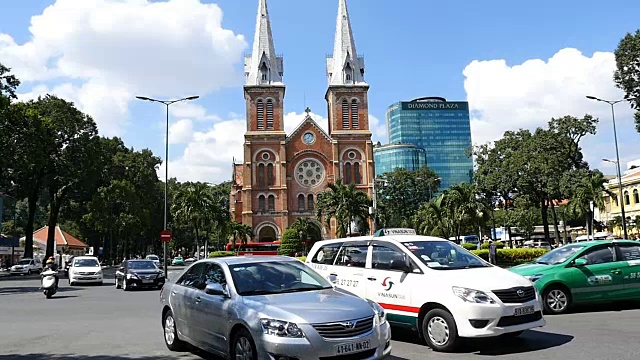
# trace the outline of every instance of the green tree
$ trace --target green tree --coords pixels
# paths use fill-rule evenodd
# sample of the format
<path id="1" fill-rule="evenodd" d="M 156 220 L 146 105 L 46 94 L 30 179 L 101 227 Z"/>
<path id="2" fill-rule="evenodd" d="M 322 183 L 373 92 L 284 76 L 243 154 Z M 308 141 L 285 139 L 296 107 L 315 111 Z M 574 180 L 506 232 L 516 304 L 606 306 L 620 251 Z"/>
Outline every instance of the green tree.
<path id="1" fill-rule="evenodd" d="M 232 243 L 235 250 L 237 244 L 237 240 L 240 240 L 241 245 L 247 243 L 247 238 L 251 239 L 255 238 L 254 237 L 253 231 L 250 225 L 243 224 L 232 221 L 230 226 L 231 230 L 232 238 Z"/>
<path id="2" fill-rule="evenodd" d="M 356 189 L 354 184 L 344 185 L 340 179 L 333 183 L 327 184 L 326 191 L 318 194 L 316 206 L 316 215 L 321 222 L 323 217 L 328 227 L 332 218 L 336 220 L 338 237 L 351 236 L 353 230 L 351 224 L 355 223 L 358 227 L 359 233 L 364 234 L 368 233 L 370 229 L 368 221 L 369 217 L 369 209 L 371 202 L 367 194 L 362 191 Z"/>
<path id="3" fill-rule="evenodd" d="M 379 223 L 381 227 L 409 227 L 411 223 L 411 219 L 416 213 L 422 204 L 426 202 L 431 201 L 440 184 L 440 179 L 434 171 L 425 166 L 417 171 L 409 171 L 403 168 L 397 168 L 392 172 L 386 173 L 378 177 L 376 190 L 377 202 L 376 207 Z"/>
<path id="4" fill-rule="evenodd" d="M 640 29 L 633 33 L 627 33 L 623 39 L 621 39 L 615 52 L 617 70 L 615 71 L 614 78 L 617 87 L 621 89 L 625 92 L 625 97 L 636 111 L 634 116 L 636 125 L 636 130 L 640 133 Z"/>
<path id="5" fill-rule="evenodd" d="M 209 185 L 205 183 L 198 182 L 194 183 L 186 183 L 174 197 L 172 205 L 172 210 L 177 220 L 192 227 L 195 237 L 196 252 L 199 256 L 200 250 L 199 243 L 200 237 L 207 226 L 210 226 L 213 221 L 213 216 L 215 204 Z"/>
<path id="6" fill-rule="evenodd" d="M 294 228 L 288 228 L 282 235 L 281 241 L 281 245 L 278 251 L 279 255 L 293 256 L 297 253 L 303 251 L 304 246 L 303 242 L 300 237 L 300 231 Z"/>

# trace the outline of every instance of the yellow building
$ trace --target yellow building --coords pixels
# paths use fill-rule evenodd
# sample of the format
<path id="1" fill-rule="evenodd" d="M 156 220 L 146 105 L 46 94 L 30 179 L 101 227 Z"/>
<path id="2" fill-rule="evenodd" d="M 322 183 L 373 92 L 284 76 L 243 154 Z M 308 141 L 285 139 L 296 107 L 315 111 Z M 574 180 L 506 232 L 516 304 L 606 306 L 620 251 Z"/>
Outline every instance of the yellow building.
<path id="1" fill-rule="evenodd" d="M 604 184 L 608 192 L 605 192 L 604 197 L 605 209 L 598 214 L 598 219 L 606 223 L 612 223 L 616 217 L 621 217 L 621 201 L 624 202 L 625 215 L 627 219 L 627 233 L 630 238 L 640 238 L 640 174 L 640 159 L 629 163 L 629 169 L 623 173 L 621 180 L 623 197 L 620 199 L 620 195 L 617 176 Z M 623 232 L 621 226 L 614 226 L 613 231 L 616 236 L 622 237 Z"/>

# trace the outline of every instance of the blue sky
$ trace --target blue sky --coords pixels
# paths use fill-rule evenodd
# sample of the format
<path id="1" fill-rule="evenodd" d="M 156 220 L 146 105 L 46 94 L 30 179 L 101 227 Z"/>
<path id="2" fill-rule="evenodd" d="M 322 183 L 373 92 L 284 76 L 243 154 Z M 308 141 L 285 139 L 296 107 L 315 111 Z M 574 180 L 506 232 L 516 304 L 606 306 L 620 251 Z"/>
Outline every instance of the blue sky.
<path id="1" fill-rule="evenodd" d="M 122 136 L 129 146 L 150 149 L 163 156 L 163 106 L 131 100 L 136 94 L 166 98 L 196 94 L 202 97 L 190 107 L 173 113 L 170 173 L 182 180 L 221 181 L 230 178 L 230 158 L 241 154 L 244 101 L 242 91 L 242 55 L 250 50 L 254 31 L 257 0 L 172 0 L 169 4 L 139 0 L 110 0 L 22 1 L 0 0 L 0 60 L 25 81 L 20 91 L 24 100 L 50 91 L 70 99 L 96 119 L 103 134 Z M 423 96 L 442 96 L 452 100 L 469 100 L 473 111 L 472 136 L 475 143 L 493 140 L 506 130 L 543 125 L 553 116 L 593 114 L 602 117 L 598 135 L 582 144 L 592 165 L 612 174 L 613 170 L 598 160 L 604 156 L 614 156 L 609 109 L 583 99 L 586 94 L 617 99 L 622 94 L 612 86 L 613 52 L 622 35 L 639 27 L 640 1 L 629 0 L 594 1 L 584 0 L 521 2 L 497 0 L 477 1 L 347 0 L 358 52 L 365 55 L 370 114 L 375 118 L 374 140 L 386 141 L 383 123 L 388 104 Z M 268 0 L 276 51 L 284 55 L 286 92 L 285 107 L 289 129 L 294 127 L 308 105 L 320 123 L 326 116 L 325 56 L 332 51 L 338 0 Z M 640 158 L 640 135 L 633 130 L 631 112 L 624 103 L 617 107 L 622 162 Z M 201 4 L 218 4 L 218 10 Z"/>

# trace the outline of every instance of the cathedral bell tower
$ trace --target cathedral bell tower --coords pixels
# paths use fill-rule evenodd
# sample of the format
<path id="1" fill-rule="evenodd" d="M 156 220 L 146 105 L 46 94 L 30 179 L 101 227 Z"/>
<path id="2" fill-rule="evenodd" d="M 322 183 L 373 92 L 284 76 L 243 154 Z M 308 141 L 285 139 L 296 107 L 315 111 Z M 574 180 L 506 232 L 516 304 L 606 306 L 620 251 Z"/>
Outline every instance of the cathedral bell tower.
<path id="1" fill-rule="evenodd" d="M 287 199 L 286 192 L 286 164 L 285 145 L 286 135 L 284 129 L 284 106 L 285 86 L 283 82 L 283 57 L 276 55 L 267 5 L 267 0 L 259 0 L 253 46 L 251 55 L 245 57 L 245 76 L 244 95 L 246 103 L 246 127 L 243 164 L 242 223 L 252 227 L 256 235 L 267 225 L 268 234 L 260 240 L 275 241 L 280 237 L 280 229 L 286 228 Z"/>

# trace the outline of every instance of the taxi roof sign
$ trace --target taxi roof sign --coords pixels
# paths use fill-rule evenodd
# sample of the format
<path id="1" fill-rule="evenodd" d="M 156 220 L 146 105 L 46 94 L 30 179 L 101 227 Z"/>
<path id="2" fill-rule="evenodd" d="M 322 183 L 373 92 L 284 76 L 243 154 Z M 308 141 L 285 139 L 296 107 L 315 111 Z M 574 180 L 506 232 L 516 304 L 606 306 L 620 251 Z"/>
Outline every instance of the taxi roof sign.
<path id="1" fill-rule="evenodd" d="M 398 235 L 417 235 L 416 231 L 414 229 L 406 228 L 389 228 L 387 229 L 380 229 L 373 235 L 377 237 L 383 236 Z"/>

